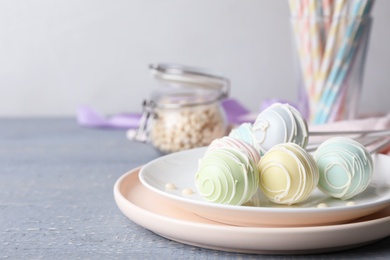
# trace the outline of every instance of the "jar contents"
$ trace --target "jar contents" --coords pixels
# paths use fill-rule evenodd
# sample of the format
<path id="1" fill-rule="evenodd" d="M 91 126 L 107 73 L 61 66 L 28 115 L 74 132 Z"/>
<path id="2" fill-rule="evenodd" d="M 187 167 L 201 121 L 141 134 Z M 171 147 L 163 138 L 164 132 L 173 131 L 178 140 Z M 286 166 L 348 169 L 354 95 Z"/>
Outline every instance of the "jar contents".
<path id="1" fill-rule="evenodd" d="M 155 110 L 156 118 L 150 134 L 151 140 L 154 146 L 161 151 L 167 153 L 209 145 L 214 139 L 222 137 L 226 134 L 226 122 L 224 114 L 218 102 L 213 103 L 173 109 L 167 108 L 159 108 Z"/>
<path id="2" fill-rule="evenodd" d="M 143 113 L 138 130 L 132 132 L 131 139 L 144 142 L 149 142 L 162 153 L 168 153 L 180 151 L 208 145 L 214 140 L 222 137 L 227 134 L 227 122 L 224 109 L 222 107 L 221 101 L 228 97 L 230 83 L 228 79 L 208 73 L 202 70 L 181 65 L 169 64 L 151 64 L 149 67 L 154 78 L 158 80 L 159 84 L 159 88 L 152 92 L 150 99 L 143 102 Z"/>

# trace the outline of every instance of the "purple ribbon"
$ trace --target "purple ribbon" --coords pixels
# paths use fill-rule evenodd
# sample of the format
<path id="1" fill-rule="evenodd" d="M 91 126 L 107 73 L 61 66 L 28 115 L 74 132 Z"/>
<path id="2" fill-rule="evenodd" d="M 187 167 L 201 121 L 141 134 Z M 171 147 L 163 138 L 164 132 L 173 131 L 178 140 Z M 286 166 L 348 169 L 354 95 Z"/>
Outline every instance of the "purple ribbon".
<path id="1" fill-rule="evenodd" d="M 113 129 L 131 129 L 138 128 L 142 114 L 143 113 L 126 113 L 115 115 L 108 117 L 101 114 L 96 111 L 90 107 L 86 106 L 81 106 L 77 111 L 77 120 L 78 124 L 84 127 L 102 128 Z M 240 124 L 248 121 L 247 117 L 251 112 L 241 104 L 235 99 L 227 99 L 222 102 L 222 106 L 225 112 L 227 117 L 228 123 L 233 124 Z M 268 106 L 273 103 L 278 102 L 275 98 L 271 100 L 266 100 L 261 107 L 261 111 L 266 106 Z"/>
<path id="2" fill-rule="evenodd" d="M 224 109 L 227 119 L 228 123 L 233 124 L 240 124 L 244 122 L 245 120 L 245 116 L 249 114 L 251 112 L 236 100 L 234 99 L 226 99 L 222 101 L 222 108 Z"/>
<path id="3" fill-rule="evenodd" d="M 114 116 L 106 117 L 91 108 L 86 106 L 81 106 L 77 111 L 77 120 L 78 124 L 85 127 L 102 128 L 119 129 L 123 129 L 138 128 L 140 119 L 142 114 L 138 113 L 119 114 Z"/>

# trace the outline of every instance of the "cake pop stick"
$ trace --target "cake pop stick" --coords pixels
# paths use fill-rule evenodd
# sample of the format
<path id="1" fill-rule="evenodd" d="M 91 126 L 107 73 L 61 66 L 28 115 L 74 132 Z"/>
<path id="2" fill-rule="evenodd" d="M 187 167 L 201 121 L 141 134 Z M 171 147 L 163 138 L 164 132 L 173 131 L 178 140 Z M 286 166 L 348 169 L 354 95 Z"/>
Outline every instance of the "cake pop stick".
<path id="1" fill-rule="evenodd" d="M 352 138 L 350 139 L 354 139 L 354 140 L 359 142 L 366 147 L 367 147 L 374 144 L 383 139 L 383 137 L 379 136 L 380 137 L 374 136 L 359 136 L 361 137 Z M 309 152 L 313 152 L 323 143 L 321 142 L 317 143 L 312 143 L 307 146 L 306 149 Z"/>
<path id="2" fill-rule="evenodd" d="M 352 130 L 348 131 L 313 131 L 309 132 L 310 136 L 332 136 L 351 135 L 355 135 L 374 136 L 390 136 L 390 129 L 387 129 L 383 130 L 362 130 L 356 131 Z"/>
<path id="3" fill-rule="evenodd" d="M 355 135 L 359 135 L 355 137 L 349 137 L 357 141 L 362 143 L 364 146 L 368 146 L 372 144 L 373 143 L 372 141 L 376 142 L 384 137 L 389 137 L 390 135 L 390 130 L 385 129 L 387 130 L 373 130 L 351 131 L 333 131 L 313 132 L 309 132 L 310 136 L 334 136 Z M 307 147 L 306 146 L 306 150 L 311 152 L 316 150 L 321 143 L 309 143 Z"/>
<path id="4" fill-rule="evenodd" d="M 388 138 L 384 140 L 378 144 L 373 148 L 372 148 L 369 150 L 370 154 L 378 153 L 379 152 L 390 145 L 390 139 Z"/>

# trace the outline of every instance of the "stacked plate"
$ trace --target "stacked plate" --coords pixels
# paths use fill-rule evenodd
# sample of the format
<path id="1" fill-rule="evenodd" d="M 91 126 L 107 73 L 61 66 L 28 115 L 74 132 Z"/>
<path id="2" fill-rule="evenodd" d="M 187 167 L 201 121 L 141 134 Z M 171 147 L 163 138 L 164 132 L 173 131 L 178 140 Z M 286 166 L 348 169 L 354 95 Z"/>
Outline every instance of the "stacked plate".
<path id="1" fill-rule="evenodd" d="M 317 253 L 341 250 L 355 247 L 372 242 L 390 235 L 390 156 L 378 155 L 373 156 L 375 168 L 374 176 L 369 187 L 362 193 L 347 202 L 331 198 L 317 190 L 305 202 L 292 206 L 277 205 L 270 202 L 259 192 L 250 202 L 242 206 L 236 206 L 216 204 L 205 201 L 197 194 L 194 181 L 199 159 L 204 155 L 206 148 L 197 148 L 164 156 L 152 161 L 144 166 L 130 171 L 121 177 L 115 184 L 114 193 L 117 205 L 126 216 L 136 223 L 164 237 L 187 244 L 226 251 L 252 253 L 275 254 Z"/>

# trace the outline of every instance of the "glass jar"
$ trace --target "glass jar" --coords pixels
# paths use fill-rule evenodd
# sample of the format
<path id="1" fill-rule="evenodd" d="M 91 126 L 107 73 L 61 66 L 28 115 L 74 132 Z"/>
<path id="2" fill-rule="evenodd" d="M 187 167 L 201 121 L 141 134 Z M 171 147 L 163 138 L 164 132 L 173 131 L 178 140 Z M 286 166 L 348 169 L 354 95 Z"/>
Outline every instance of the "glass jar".
<path id="1" fill-rule="evenodd" d="M 140 127 L 140 135 L 141 139 L 151 142 L 160 152 L 169 153 L 208 145 L 215 139 L 226 135 L 227 129 L 227 123 L 225 114 L 220 101 L 228 96 L 229 88 L 229 81 L 225 78 L 213 75 L 201 70 L 184 66 L 168 64 L 151 64 L 150 69 L 154 78 L 158 80 L 160 84 L 159 88 L 153 92 L 150 100 L 143 101 L 144 111 Z"/>

